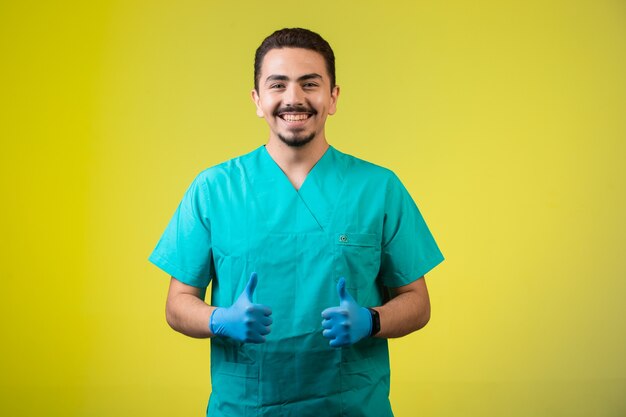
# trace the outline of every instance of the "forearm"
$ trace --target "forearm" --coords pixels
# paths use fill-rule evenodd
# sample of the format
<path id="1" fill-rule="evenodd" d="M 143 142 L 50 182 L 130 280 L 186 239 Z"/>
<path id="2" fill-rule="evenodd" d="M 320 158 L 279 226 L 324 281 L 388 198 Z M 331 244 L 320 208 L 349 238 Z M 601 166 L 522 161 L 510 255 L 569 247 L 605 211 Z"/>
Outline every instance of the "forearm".
<path id="1" fill-rule="evenodd" d="M 166 318 L 169 325 L 175 330 L 190 337 L 199 338 L 205 338 L 213 336 L 209 328 L 209 322 L 211 314 L 216 307 L 208 305 L 201 299 L 191 294 L 180 293 L 168 298 L 166 308 Z"/>
<path id="2" fill-rule="evenodd" d="M 385 338 L 395 338 L 404 336 L 422 328 L 427 324 L 430 318 L 430 304 L 425 285 L 422 278 L 416 282 L 419 291 L 411 291 L 399 293 L 384 305 L 374 308 L 379 312 L 380 320 L 380 332 L 374 337 Z"/>

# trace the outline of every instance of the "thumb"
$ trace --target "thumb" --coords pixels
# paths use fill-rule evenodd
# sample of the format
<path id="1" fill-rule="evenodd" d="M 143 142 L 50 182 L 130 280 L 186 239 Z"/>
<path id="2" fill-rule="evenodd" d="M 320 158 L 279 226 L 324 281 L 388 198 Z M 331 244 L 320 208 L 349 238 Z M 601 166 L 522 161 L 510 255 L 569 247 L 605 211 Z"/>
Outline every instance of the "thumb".
<path id="1" fill-rule="evenodd" d="M 253 271 L 244 291 L 244 294 L 251 303 L 253 294 L 257 285 L 258 280 L 257 273 Z"/>
<path id="2" fill-rule="evenodd" d="M 338 282 L 337 285 L 337 289 L 339 297 L 341 303 L 348 300 L 349 295 L 345 287 L 345 278 L 341 277 Z"/>

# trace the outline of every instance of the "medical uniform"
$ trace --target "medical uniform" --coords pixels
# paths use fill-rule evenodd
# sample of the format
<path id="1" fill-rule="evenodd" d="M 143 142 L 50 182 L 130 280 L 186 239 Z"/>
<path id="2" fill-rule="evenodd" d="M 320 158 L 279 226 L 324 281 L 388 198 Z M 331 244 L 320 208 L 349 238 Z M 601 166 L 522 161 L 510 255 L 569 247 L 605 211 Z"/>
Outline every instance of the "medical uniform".
<path id="1" fill-rule="evenodd" d="M 312 169 L 299 190 L 295 189 L 263 145 L 252 152 L 203 171 L 192 183 L 149 260 L 182 283 L 205 288 L 212 282 L 211 305 L 229 308 L 242 292 L 252 272 L 258 272 L 258 282 L 253 301 L 270 307 L 273 311 L 271 331 L 264 344 L 246 344 L 222 337 L 211 338 L 211 368 L 212 392 L 207 410 L 207 416 L 298 416 L 366 416 L 379 417 L 392 416 L 388 395 L 390 374 L 386 339 L 367 338 L 349 347 L 332 349 L 322 335 L 321 310 L 340 304 L 335 285 L 340 277 L 345 277 L 347 289 L 362 307 L 382 306 L 386 292 L 384 288 L 406 285 L 425 274 L 444 259 L 410 195 L 391 171 L 342 153 L 330 146 Z"/>

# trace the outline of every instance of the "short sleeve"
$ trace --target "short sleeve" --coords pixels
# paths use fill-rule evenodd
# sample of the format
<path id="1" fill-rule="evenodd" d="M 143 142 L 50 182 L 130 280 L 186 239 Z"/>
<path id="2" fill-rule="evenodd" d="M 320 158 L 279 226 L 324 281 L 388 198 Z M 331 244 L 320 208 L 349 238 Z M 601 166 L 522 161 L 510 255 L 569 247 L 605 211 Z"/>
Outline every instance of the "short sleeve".
<path id="1" fill-rule="evenodd" d="M 193 182 L 188 189 L 154 250 L 148 260 L 170 275 L 184 283 L 196 287 L 203 288 L 207 287 L 213 275 L 213 271 L 209 211 L 209 199 L 208 186 L 201 173 Z"/>
<path id="2" fill-rule="evenodd" d="M 399 287 L 410 283 L 421 277 L 442 262 L 444 258 L 414 201 L 398 178 L 394 174 L 387 185 L 387 189 L 385 205 L 385 216 L 383 230 L 380 277 L 384 285 L 390 287 Z"/>

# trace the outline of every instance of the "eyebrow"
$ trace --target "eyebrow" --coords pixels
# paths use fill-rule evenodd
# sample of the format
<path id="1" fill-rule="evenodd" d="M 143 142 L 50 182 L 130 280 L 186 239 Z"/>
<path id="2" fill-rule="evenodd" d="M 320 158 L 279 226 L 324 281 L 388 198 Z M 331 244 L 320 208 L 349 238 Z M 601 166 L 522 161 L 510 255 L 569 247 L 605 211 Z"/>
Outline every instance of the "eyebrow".
<path id="1" fill-rule="evenodd" d="M 323 79 L 323 78 L 320 74 L 314 73 L 310 73 L 301 76 L 296 80 L 299 81 L 303 81 L 313 79 Z M 271 75 L 266 78 L 265 84 L 266 83 L 272 81 L 288 81 L 290 77 L 283 75 Z"/>

